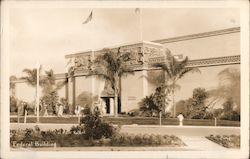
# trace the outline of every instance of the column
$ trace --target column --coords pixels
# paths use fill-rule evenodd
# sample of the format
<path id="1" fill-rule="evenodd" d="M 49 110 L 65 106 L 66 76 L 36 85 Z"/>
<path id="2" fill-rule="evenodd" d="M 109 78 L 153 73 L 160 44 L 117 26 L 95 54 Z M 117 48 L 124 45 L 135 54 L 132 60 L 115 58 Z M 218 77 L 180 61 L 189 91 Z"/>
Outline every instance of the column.
<path id="1" fill-rule="evenodd" d="M 102 104 L 101 102 L 102 107 L 101 105 L 102 108 L 103 114 L 104 116 L 106 113 L 106 102 L 104 98 L 102 98 L 101 100 Z"/>
<path id="2" fill-rule="evenodd" d="M 67 83 L 68 87 L 68 95 L 67 100 L 68 98 L 68 103 L 70 104 L 70 108 L 68 109 L 70 109 L 70 113 L 73 114 L 74 114 L 75 106 L 75 77 L 72 77 L 68 79 L 68 85 Z"/>
<path id="3" fill-rule="evenodd" d="M 68 88 L 69 90 L 69 86 L 67 85 L 69 85 L 68 81 L 69 83 L 69 78 L 67 76 L 66 80 L 65 89 L 65 98 L 67 102 L 68 100 L 69 94 L 68 90 L 69 92 Z"/>
<path id="4" fill-rule="evenodd" d="M 114 98 L 109 98 L 110 102 L 110 115 L 114 115 Z"/>

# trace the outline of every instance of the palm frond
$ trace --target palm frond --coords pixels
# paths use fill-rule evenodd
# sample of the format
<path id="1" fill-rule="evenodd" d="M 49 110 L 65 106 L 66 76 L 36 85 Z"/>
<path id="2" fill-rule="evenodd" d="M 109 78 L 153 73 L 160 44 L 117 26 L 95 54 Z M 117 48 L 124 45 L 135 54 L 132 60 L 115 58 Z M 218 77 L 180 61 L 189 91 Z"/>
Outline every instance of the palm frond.
<path id="1" fill-rule="evenodd" d="M 186 68 L 186 67 L 182 69 L 178 74 L 176 80 L 180 79 L 185 75 L 188 73 L 201 73 L 201 71 L 196 67 L 191 67 L 193 68 L 190 67 Z"/>

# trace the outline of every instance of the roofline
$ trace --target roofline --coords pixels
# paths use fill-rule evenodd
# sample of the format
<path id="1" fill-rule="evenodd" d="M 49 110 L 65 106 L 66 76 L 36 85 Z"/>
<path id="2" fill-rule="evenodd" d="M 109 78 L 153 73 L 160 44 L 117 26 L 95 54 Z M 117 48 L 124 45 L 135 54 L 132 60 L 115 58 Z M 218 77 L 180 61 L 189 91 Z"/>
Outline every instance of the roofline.
<path id="1" fill-rule="evenodd" d="M 200 33 L 187 35 L 174 37 L 170 38 L 162 39 L 158 40 L 154 40 L 153 42 L 162 44 L 169 43 L 177 42 L 182 41 L 191 40 L 196 39 L 209 37 L 222 35 L 236 33 L 240 32 L 240 27 L 232 27 L 234 28 L 230 28 L 218 30 L 207 32 Z"/>
<path id="2" fill-rule="evenodd" d="M 113 46 L 100 48 L 93 50 L 86 50 L 81 52 L 65 55 L 65 58 L 70 58 L 72 57 L 81 55 L 94 52 L 96 51 L 100 51 L 105 48 L 109 48 L 112 49 L 120 47 L 129 46 L 127 45 L 141 44 L 143 43 L 157 45 L 161 46 L 162 44 L 183 41 L 196 39 L 209 37 L 222 35 L 236 33 L 240 32 L 240 27 L 234 27 L 230 28 L 224 29 L 212 31 L 199 33 L 186 35 L 174 37 L 164 39 L 149 41 L 139 41 L 131 42 Z"/>
<path id="3" fill-rule="evenodd" d="M 161 44 L 150 41 L 135 41 L 133 42 L 125 43 L 117 45 L 114 45 L 109 47 L 97 48 L 99 49 L 86 50 L 81 52 L 65 55 L 66 60 L 68 58 L 69 58 L 85 54 L 89 53 L 90 55 L 92 52 L 96 52 L 101 51 L 106 48 L 113 49 L 121 47 L 131 46 L 141 44 L 148 44 L 158 46 L 160 46 L 158 47 L 162 46 Z"/>

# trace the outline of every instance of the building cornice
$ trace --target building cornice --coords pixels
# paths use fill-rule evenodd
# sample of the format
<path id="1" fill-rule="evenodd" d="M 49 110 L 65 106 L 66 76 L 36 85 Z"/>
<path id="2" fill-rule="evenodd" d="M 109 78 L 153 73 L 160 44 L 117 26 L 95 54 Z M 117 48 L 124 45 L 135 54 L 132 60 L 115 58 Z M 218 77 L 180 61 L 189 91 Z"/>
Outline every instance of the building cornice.
<path id="1" fill-rule="evenodd" d="M 67 77 L 67 73 L 61 73 L 59 74 L 55 74 L 55 79 L 58 80 L 65 80 Z M 20 78 L 18 78 L 18 79 L 10 81 L 10 82 L 15 83 L 23 83 L 27 81 L 27 80 Z M 46 76 L 42 75 L 41 78 Z"/>
<path id="2" fill-rule="evenodd" d="M 119 48 L 123 49 L 130 48 L 135 48 L 139 46 L 147 46 L 162 47 L 162 45 L 158 43 L 147 41 L 138 41 L 140 42 L 127 43 L 119 45 L 113 46 L 102 48 L 97 49 L 93 50 L 87 50 L 82 52 L 71 54 L 65 55 L 66 60 L 67 59 L 76 57 L 86 55 L 91 55 L 92 53 L 95 54 L 103 53 L 105 52 L 104 49 L 107 49 L 114 50 Z"/>
<path id="3" fill-rule="evenodd" d="M 151 42 L 153 42 L 163 44 L 176 42 L 190 40 L 196 39 L 209 37 L 222 35 L 236 33 L 240 32 L 240 27 L 233 27 L 235 28 L 231 28 L 219 30 L 207 32 L 200 33 L 187 35 L 175 37 L 165 39 L 155 40 Z"/>
<path id="4" fill-rule="evenodd" d="M 214 66 L 229 65 L 240 64 L 240 55 L 235 55 L 233 56 L 226 56 L 222 57 L 208 58 L 203 59 L 189 60 L 187 66 L 188 67 L 209 67 Z M 60 74 L 55 74 L 56 80 L 58 80 L 67 79 L 68 77 L 66 73 L 62 73 Z M 25 80 L 21 79 L 11 81 L 14 83 L 22 83 L 26 82 Z M 141 68 L 134 70 L 137 71 L 141 70 L 155 69 L 160 69 L 158 68 L 154 68 L 150 67 L 152 68 Z M 76 76 L 86 76 L 86 74 L 76 74 Z"/>
<path id="5" fill-rule="evenodd" d="M 233 56 L 218 57 L 212 58 L 200 59 L 194 60 L 190 60 L 187 65 L 187 67 L 203 67 L 216 66 L 225 65 L 240 64 L 240 55 L 235 55 Z"/>

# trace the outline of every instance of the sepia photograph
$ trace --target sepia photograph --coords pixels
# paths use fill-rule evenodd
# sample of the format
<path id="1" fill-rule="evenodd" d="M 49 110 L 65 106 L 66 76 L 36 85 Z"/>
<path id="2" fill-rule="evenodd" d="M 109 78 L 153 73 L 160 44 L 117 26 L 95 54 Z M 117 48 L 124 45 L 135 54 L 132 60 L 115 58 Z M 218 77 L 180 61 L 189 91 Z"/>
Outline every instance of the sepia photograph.
<path id="1" fill-rule="evenodd" d="M 181 2 L 165 1 L 148 2 L 132 1 L 121 2 L 99 1 L 94 2 L 80 1 L 23 1 L 19 3 L 15 1 L 2 1 L 1 14 L 1 83 L 1 158 L 139 158 L 248 158 L 249 154 L 249 28 L 249 3 L 245 1 L 223 1 L 216 3 L 206 1 L 199 3 L 192 1 Z"/>

